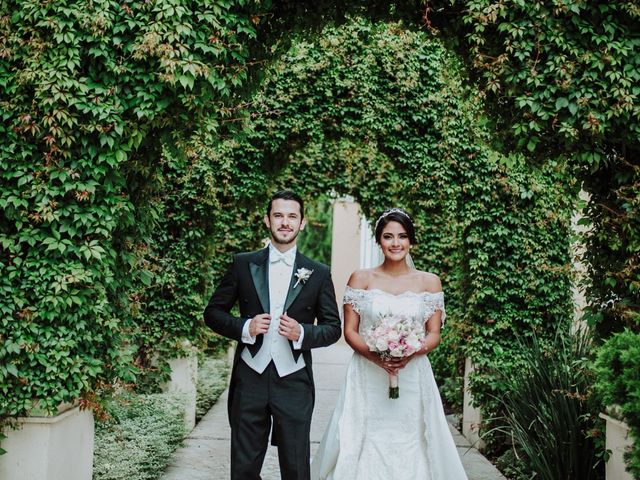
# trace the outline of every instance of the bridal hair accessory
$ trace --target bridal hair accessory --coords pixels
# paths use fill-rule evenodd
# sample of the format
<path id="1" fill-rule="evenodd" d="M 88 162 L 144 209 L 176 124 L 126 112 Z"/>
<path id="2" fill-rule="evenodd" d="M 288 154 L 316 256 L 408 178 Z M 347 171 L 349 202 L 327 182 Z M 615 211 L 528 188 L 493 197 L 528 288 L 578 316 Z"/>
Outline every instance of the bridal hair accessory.
<path id="1" fill-rule="evenodd" d="M 296 288 L 301 281 L 302 281 L 303 284 L 309 279 L 314 270 L 310 270 L 305 268 L 298 268 L 294 276 L 298 279 L 293 288 Z"/>
<path id="2" fill-rule="evenodd" d="M 384 218 L 393 213 L 397 213 L 402 215 L 406 217 L 408 220 L 412 222 L 412 220 L 410 216 L 403 210 L 398 208 L 391 208 L 391 209 L 384 211 L 377 220 L 375 224 L 374 230 L 376 230 L 380 221 Z"/>

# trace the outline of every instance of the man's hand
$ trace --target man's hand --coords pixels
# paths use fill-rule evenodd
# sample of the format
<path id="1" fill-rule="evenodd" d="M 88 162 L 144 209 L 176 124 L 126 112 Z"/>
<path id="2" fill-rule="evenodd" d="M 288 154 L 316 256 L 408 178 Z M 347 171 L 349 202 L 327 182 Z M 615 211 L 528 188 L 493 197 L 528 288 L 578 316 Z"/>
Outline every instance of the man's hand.
<path id="1" fill-rule="evenodd" d="M 286 338 L 291 341 L 296 342 L 300 337 L 302 328 L 298 322 L 294 319 L 290 317 L 284 312 L 280 317 L 279 329 L 279 333 Z"/>
<path id="2" fill-rule="evenodd" d="M 271 316 L 265 313 L 264 314 L 260 314 L 253 317 L 249 325 L 249 333 L 253 338 L 260 334 L 264 334 L 268 331 L 271 320 Z"/>

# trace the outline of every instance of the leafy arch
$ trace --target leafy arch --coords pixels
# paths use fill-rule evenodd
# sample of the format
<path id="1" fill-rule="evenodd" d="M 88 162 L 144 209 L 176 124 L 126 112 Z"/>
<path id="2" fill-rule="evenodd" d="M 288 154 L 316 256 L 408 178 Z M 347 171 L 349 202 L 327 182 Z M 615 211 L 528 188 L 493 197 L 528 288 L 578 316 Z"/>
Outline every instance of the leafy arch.
<path id="1" fill-rule="evenodd" d="M 489 148 L 491 134 L 483 116 L 483 102 L 466 83 L 463 64 L 435 36 L 405 28 L 401 23 L 375 23 L 356 17 L 340 27 L 328 25 L 319 36 L 292 42 L 291 49 L 269 68 L 263 85 L 253 99 L 240 133 L 224 140 L 204 134 L 193 140 L 193 147 L 220 176 L 237 179 L 239 185 L 228 190 L 213 188 L 210 193 L 219 197 L 223 190 L 229 211 L 245 210 L 247 217 L 233 223 L 233 233 L 221 222 L 211 232 L 220 251 L 237 251 L 240 245 L 255 249 L 265 231 L 256 230 L 268 192 L 276 188 L 292 188 L 311 199 L 328 191 L 354 196 L 370 219 L 386 208 L 399 205 L 410 210 L 418 227 L 419 241 L 414 257 L 418 267 L 440 274 L 447 292 L 450 320 L 443 346 L 431 357 L 442 378 L 449 379 L 444 391 L 451 403 L 461 403 L 461 379 L 464 356 L 472 356 L 482 374 L 475 377 L 474 392 L 490 413 L 495 407 L 491 398 L 500 391 L 491 370 L 501 363 L 506 368 L 516 363 L 514 336 L 538 330 L 542 336 L 571 320 L 570 278 L 568 236 L 572 186 L 562 159 L 537 169 L 528 168 L 522 155 L 505 156 Z M 215 277 L 223 272 L 226 263 L 220 255 L 213 267 Z"/>
<path id="2" fill-rule="evenodd" d="M 259 233 L 250 229 L 267 186 L 287 178 L 307 178 L 342 192 L 353 190 L 334 178 L 332 166 L 348 164 L 361 189 L 353 192 L 370 214 L 394 200 L 421 214 L 422 237 L 435 240 L 420 246 L 424 264 L 447 275 L 461 323 L 454 340 L 485 365 L 508 348 L 509 333 L 524 321 L 543 326 L 548 318 L 565 318 L 566 287 L 566 199 L 548 192 L 567 190 L 565 159 L 528 169 L 526 156 L 497 154 L 487 146 L 490 130 L 478 99 L 452 80 L 424 84 L 449 88 L 448 107 L 455 112 L 459 101 L 469 101 L 459 116 L 449 115 L 445 103 L 433 118 L 411 97 L 397 113 L 408 123 L 397 130 L 373 108 L 371 128 L 386 125 L 389 142 L 367 139 L 357 135 L 310 135 L 310 140 L 289 133 L 267 156 L 259 146 L 269 146 L 249 117 L 246 132 L 233 126 L 252 111 L 241 91 L 252 88 L 250 71 L 288 42 L 283 38 L 291 29 L 322 26 L 333 18 L 334 2 L 203 2 L 186 5 L 177 0 L 129 5 L 111 1 L 91 2 L 65 0 L 53 6 L 30 0 L 4 0 L 0 25 L 0 75 L 2 114 L 0 156 L 2 171 L 0 242 L 3 252 L 0 278 L 2 321 L 0 356 L 0 415 L 18 415 L 28 411 L 34 398 L 53 411 L 58 403 L 91 393 L 100 384 L 133 377 L 131 360 L 159 337 L 196 336 L 198 307 L 210 281 L 205 263 L 216 276 L 223 268 L 227 252 L 255 245 Z M 399 13 L 390 13 L 386 2 L 353 2 L 365 16 L 416 20 L 422 12 L 413 2 L 398 4 Z M 398 132 L 422 124 L 433 131 L 432 119 L 441 128 L 423 145 L 434 145 L 436 157 L 431 150 L 414 153 Z M 496 16 L 482 14 L 491 2 L 475 2 L 468 16 L 479 31 Z M 439 73 L 420 69 L 421 58 L 408 54 L 420 74 L 412 79 L 419 84 Z M 322 163 L 324 176 L 305 177 L 306 166 L 325 161 L 327 153 L 334 163 Z M 391 198 L 382 200 L 363 180 L 372 178 Z M 536 18 L 535 12 L 519 10 L 508 21 L 517 24 L 518 15 Z M 256 106 L 256 123 L 270 118 Z M 361 25 L 363 39 L 377 28 Z M 410 106 L 418 107 L 419 119 L 409 118 Z M 443 65 L 460 68 L 443 54 Z M 409 175 L 398 174 L 398 157 Z M 315 191 L 303 182 L 299 186 L 311 196 Z M 455 357 L 442 365 L 456 365 Z"/>

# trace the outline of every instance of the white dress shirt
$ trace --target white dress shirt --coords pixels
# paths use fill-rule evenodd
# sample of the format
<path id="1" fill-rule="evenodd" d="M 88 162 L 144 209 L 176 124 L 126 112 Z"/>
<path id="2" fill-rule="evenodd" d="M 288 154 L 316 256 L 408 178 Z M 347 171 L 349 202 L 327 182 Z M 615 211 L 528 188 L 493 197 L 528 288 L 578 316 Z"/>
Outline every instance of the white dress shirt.
<path id="1" fill-rule="evenodd" d="M 248 349 L 243 350 L 241 357 L 252 369 L 259 373 L 263 372 L 272 360 L 280 377 L 288 375 L 305 367 L 304 359 L 302 355 L 295 361 L 287 338 L 279 334 L 279 317 L 283 314 L 284 306 L 292 276 L 297 249 L 295 246 L 285 252 L 278 251 L 273 245 L 269 243 L 269 297 L 271 321 L 268 331 L 264 335 L 263 343 L 259 351 L 252 357 Z M 254 344 L 257 339 L 249 334 L 249 326 L 251 318 L 244 323 L 242 338 L 242 342 L 246 344 Z M 292 344 L 295 349 L 299 350 L 302 345 L 304 330 L 300 326 L 300 338 Z"/>

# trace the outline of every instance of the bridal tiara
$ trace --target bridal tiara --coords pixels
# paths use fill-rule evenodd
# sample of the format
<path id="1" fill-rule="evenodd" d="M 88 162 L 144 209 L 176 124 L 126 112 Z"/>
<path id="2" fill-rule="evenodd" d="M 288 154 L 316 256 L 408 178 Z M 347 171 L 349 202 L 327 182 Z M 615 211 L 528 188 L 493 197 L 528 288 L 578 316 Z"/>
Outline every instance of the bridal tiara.
<path id="1" fill-rule="evenodd" d="M 411 223 L 413 221 L 412 220 L 410 216 L 404 210 L 397 208 L 391 208 L 391 209 L 384 211 L 377 220 L 375 224 L 374 231 L 377 230 L 379 224 L 382 219 L 393 213 L 397 213 L 402 215 L 406 217 Z"/>

